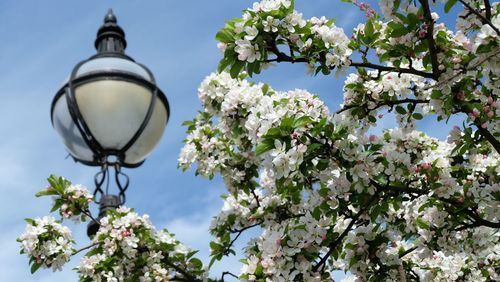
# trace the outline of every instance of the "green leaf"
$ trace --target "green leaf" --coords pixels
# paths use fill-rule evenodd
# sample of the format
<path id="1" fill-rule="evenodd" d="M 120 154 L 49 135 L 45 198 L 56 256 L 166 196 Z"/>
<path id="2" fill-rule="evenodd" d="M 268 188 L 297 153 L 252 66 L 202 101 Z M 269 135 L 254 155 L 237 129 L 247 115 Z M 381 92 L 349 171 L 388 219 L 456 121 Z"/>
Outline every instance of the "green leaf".
<path id="1" fill-rule="evenodd" d="M 370 215 L 370 219 L 373 221 L 371 222 L 375 222 L 376 219 L 381 212 L 381 207 L 378 205 L 376 206 L 371 210 Z"/>
<path id="2" fill-rule="evenodd" d="M 383 186 L 387 184 L 387 177 L 383 174 L 379 174 L 375 176 L 374 177 L 375 181 L 381 185 Z"/>
<path id="3" fill-rule="evenodd" d="M 417 225 L 421 228 L 423 229 L 427 229 L 431 226 L 429 224 L 422 219 L 421 218 L 417 218 L 416 221 Z"/>
<path id="4" fill-rule="evenodd" d="M 400 2 L 400 0 L 396 0 L 394 1 L 393 10 L 394 12 L 398 10 L 400 5 L 401 0 Z"/>
<path id="5" fill-rule="evenodd" d="M 29 218 L 25 218 L 24 220 L 26 220 L 24 221 L 31 225 L 35 225 L 35 221 L 33 219 Z"/>
<path id="6" fill-rule="evenodd" d="M 232 32 L 227 28 L 222 28 L 216 35 L 216 40 L 217 40 L 223 43 L 229 43 L 234 42 L 234 38 Z"/>
<path id="7" fill-rule="evenodd" d="M 365 25 L 364 32 L 365 36 L 368 36 L 373 34 L 374 33 L 374 29 L 373 22 L 372 20 L 368 20 Z"/>
<path id="8" fill-rule="evenodd" d="M 262 87 L 262 90 L 263 94 L 267 94 L 269 90 L 269 86 L 268 84 L 264 84 Z"/>
<path id="9" fill-rule="evenodd" d="M 408 29 L 402 25 L 396 29 L 393 29 L 390 34 L 390 37 L 400 37 L 405 35 L 409 33 Z"/>
<path id="10" fill-rule="evenodd" d="M 220 73 L 228 67 L 232 62 L 233 64 L 233 58 L 229 57 L 224 57 L 219 63 L 218 68 L 218 72 Z"/>
<path id="11" fill-rule="evenodd" d="M 203 266 L 202 261 L 197 258 L 193 258 L 189 261 L 189 265 L 190 264 L 196 269 L 201 269 Z"/>
<path id="12" fill-rule="evenodd" d="M 282 136 L 280 128 L 270 128 L 265 135 L 267 137 L 271 137 L 273 138 L 280 137 Z"/>
<path id="13" fill-rule="evenodd" d="M 216 252 L 220 250 L 221 250 L 222 246 L 221 245 L 216 243 L 216 242 L 211 241 L 210 244 L 210 250 L 211 248 L 212 252 Z"/>
<path id="14" fill-rule="evenodd" d="M 396 112 L 403 115 L 407 113 L 406 109 L 405 109 L 401 106 L 397 105 L 399 106 L 396 106 Z"/>
<path id="15" fill-rule="evenodd" d="M 292 131 L 293 127 L 293 125 L 295 121 L 293 118 L 289 117 L 284 117 L 286 118 L 283 118 L 280 124 L 280 128 L 285 131 Z"/>
<path id="16" fill-rule="evenodd" d="M 307 151 L 309 153 L 313 152 L 318 149 L 324 146 L 322 145 L 324 144 L 317 143 L 313 143 L 308 146 Z"/>
<path id="17" fill-rule="evenodd" d="M 332 72 L 331 71 L 326 65 L 322 65 L 321 67 L 321 71 L 324 75 L 328 75 Z"/>
<path id="18" fill-rule="evenodd" d="M 210 269 L 213 264 L 214 264 L 217 259 L 218 261 L 217 257 L 212 257 L 212 259 L 210 260 L 208 268 Z"/>
<path id="19" fill-rule="evenodd" d="M 230 74 L 233 79 L 237 78 L 241 71 L 245 65 L 245 62 L 238 60 L 236 60 L 232 66 L 230 70 Z"/>
<path id="20" fill-rule="evenodd" d="M 263 275 L 263 268 L 261 264 L 258 264 L 255 271 L 255 275 L 259 277 Z"/>
<path id="21" fill-rule="evenodd" d="M 295 120 L 292 126 L 293 128 L 297 128 L 302 127 L 306 125 L 311 123 L 313 120 L 308 116 L 304 116 L 297 119 Z"/>
<path id="22" fill-rule="evenodd" d="M 442 97 L 443 96 L 441 92 L 442 91 L 437 90 L 433 90 L 431 96 L 432 99 L 438 99 Z"/>
<path id="23" fill-rule="evenodd" d="M 320 159 L 317 164 L 316 167 L 317 169 L 321 171 L 325 169 L 329 166 L 329 160 L 325 159 Z"/>
<path id="24" fill-rule="evenodd" d="M 321 214 L 321 209 L 318 207 L 314 208 L 314 209 L 312 213 L 312 216 L 317 220 L 319 220 L 321 216 L 322 212 Z"/>
<path id="25" fill-rule="evenodd" d="M 401 207 L 401 206 L 398 200 L 396 200 L 392 202 L 393 207 L 396 211 L 400 209 Z"/>
<path id="26" fill-rule="evenodd" d="M 456 4 L 457 0 L 448 0 L 444 7 L 445 14 L 446 13 L 448 13 L 455 4 Z"/>
<path id="27" fill-rule="evenodd" d="M 419 113 L 415 113 L 412 115 L 414 119 L 418 120 L 422 120 L 423 119 L 423 115 Z"/>
<path id="28" fill-rule="evenodd" d="M 330 190 L 326 188 L 322 188 L 324 189 L 321 189 L 318 191 L 319 195 L 323 197 L 327 197 L 330 191 Z"/>
<path id="29" fill-rule="evenodd" d="M 62 203 L 58 201 L 56 201 L 56 202 L 50 211 L 51 212 L 53 212 L 59 209 L 62 205 Z"/>
<path id="30" fill-rule="evenodd" d="M 101 252 L 100 248 L 95 248 L 91 250 L 84 255 L 87 257 L 89 257 L 97 254 Z"/>
<path id="31" fill-rule="evenodd" d="M 38 192 L 38 193 L 35 194 L 36 197 L 39 197 L 53 195 L 59 195 L 58 191 L 57 191 L 51 187 L 50 187 L 46 189 Z"/>
<path id="32" fill-rule="evenodd" d="M 40 268 L 42 264 L 41 264 L 34 262 L 31 267 L 31 274 L 33 274 Z"/>
<path id="33" fill-rule="evenodd" d="M 184 121 L 182 124 L 182 126 L 190 126 L 195 124 L 196 123 L 190 120 L 187 121 Z"/>
<path id="34" fill-rule="evenodd" d="M 253 73 L 258 73 L 260 70 L 260 63 L 259 61 L 255 61 L 255 62 L 247 64 L 247 73 L 251 78 Z"/>
<path id="35" fill-rule="evenodd" d="M 264 140 L 259 144 L 256 147 L 256 155 L 258 156 L 274 148 L 274 140 L 272 139 L 267 139 L 265 140 Z"/>

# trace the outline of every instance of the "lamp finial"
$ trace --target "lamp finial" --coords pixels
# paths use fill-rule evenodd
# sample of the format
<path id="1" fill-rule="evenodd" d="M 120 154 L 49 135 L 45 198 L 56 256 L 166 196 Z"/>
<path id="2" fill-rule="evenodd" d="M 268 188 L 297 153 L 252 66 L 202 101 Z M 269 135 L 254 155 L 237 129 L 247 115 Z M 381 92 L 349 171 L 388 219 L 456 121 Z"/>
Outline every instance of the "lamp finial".
<path id="1" fill-rule="evenodd" d="M 127 44 L 125 38 L 125 34 L 123 30 L 117 23 L 117 18 L 113 12 L 114 11 L 110 8 L 104 18 L 104 24 L 100 27 L 98 31 L 97 36 L 95 43 L 95 47 L 98 53 L 116 53 L 123 54 Z"/>

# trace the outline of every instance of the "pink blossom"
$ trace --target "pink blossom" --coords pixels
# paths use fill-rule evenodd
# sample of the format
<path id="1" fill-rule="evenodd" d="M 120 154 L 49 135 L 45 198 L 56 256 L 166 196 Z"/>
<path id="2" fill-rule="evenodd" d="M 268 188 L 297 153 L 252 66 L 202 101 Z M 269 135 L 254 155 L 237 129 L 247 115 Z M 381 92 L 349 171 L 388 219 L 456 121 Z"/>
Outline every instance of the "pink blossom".
<path id="1" fill-rule="evenodd" d="M 430 163 L 423 163 L 422 165 L 421 163 L 421 168 L 428 171 L 432 169 L 432 164 Z"/>

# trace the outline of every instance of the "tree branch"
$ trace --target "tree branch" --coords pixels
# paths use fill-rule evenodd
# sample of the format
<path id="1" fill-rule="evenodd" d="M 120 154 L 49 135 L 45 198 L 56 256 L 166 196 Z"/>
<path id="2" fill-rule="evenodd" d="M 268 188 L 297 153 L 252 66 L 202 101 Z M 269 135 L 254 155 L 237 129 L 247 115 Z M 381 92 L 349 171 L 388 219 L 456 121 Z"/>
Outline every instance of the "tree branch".
<path id="1" fill-rule="evenodd" d="M 434 36 L 434 21 L 432 17 L 428 1 L 426 0 L 419 0 L 423 8 L 424 12 L 424 17 L 427 24 L 426 38 L 428 42 L 429 48 L 429 53 L 431 60 L 432 67 L 433 77 L 436 81 L 440 75 L 439 67 L 439 63 L 437 57 L 437 50 L 435 45 Z"/>
<path id="2" fill-rule="evenodd" d="M 496 139 L 496 137 L 491 134 L 487 129 L 482 127 L 482 125 L 480 121 L 476 119 L 475 121 L 474 119 L 474 124 L 481 135 L 483 137 L 487 140 L 498 153 L 500 153 L 500 141 Z M 466 105 L 462 105 L 459 110 L 461 112 L 466 113 L 464 114 L 469 114 L 473 112 L 471 108 L 470 107 Z"/>
<path id="3" fill-rule="evenodd" d="M 260 207 L 260 202 L 258 197 L 255 192 L 255 189 L 251 188 L 253 189 L 250 189 L 252 194 L 253 195 L 255 200 L 256 200 L 257 206 L 258 207 Z"/>
<path id="4" fill-rule="evenodd" d="M 459 0 L 462 4 L 474 14 L 479 17 L 482 21 L 484 23 L 490 26 L 497 34 L 498 35 L 500 35 L 500 30 L 489 20 L 491 17 L 491 7 L 488 0 L 485 0 L 486 13 L 486 17 L 482 15 L 479 11 L 476 10 L 463 0 Z"/>
<path id="5" fill-rule="evenodd" d="M 401 73 L 405 73 L 412 74 L 424 77 L 433 79 L 434 77 L 433 73 L 429 73 L 422 71 L 416 70 L 412 68 L 399 68 L 387 66 L 379 65 L 371 63 L 365 62 L 351 62 L 350 66 L 357 67 L 365 67 L 375 69 L 380 71 L 384 71 Z M 305 58 L 297 58 L 293 56 L 290 56 L 280 51 L 275 45 L 271 50 L 276 56 L 276 58 L 272 59 L 265 60 L 266 63 L 273 62 L 285 62 L 296 63 L 301 62 L 306 63 L 310 61 Z"/>
<path id="6" fill-rule="evenodd" d="M 467 209 L 466 212 L 469 216 L 473 218 L 476 224 L 478 224 L 482 226 L 486 226 L 492 228 L 500 228 L 500 222 L 493 222 L 485 220 L 481 217 L 475 212 L 473 210 Z"/>
<path id="7" fill-rule="evenodd" d="M 485 6 L 486 12 L 486 18 L 489 20 L 491 20 L 491 5 L 489 1 L 490 0 L 485 0 L 483 1 Z"/>
<path id="8" fill-rule="evenodd" d="M 481 124 L 479 124 L 475 122 L 475 124 L 479 132 L 493 147 L 497 152 L 498 153 L 500 153 L 500 141 L 495 138 L 487 129 L 483 128 L 482 128 Z"/>
<path id="9" fill-rule="evenodd" d="M 365 62 L 351 62 L 350 66 L 357 67 L 365 67 L 375 69 L 381 71 L 404 73 L 417 75 L 425 78 L 429 78 L 433 79 L 436 77 L 431 73 L 429 73 L 411 68 L 399 68 L 387 66 L 379 65 L 371 63 Z"/>
<path id="10" fill-rule="evenodd" d="M 374 110 L 379 108 L 383 106 L 392 106 L 400 104 L 408 103 L 419 104 L 425 103 L 426 104 L 430 102 L 429 100 L 425 100 L 413 99 L 408 98 L 406 99 L 399 100 L 393 101 L 387 101 L 379 104 L 374 108 L 369 110 Z M 345 106 L 341 109 L 336 112 L 335 113 L 335 114 L 339 114 L 347 110 L 358 107 L 362 107 L 365 105 L 356 104 L 358 105 L 351 105 Z"/>

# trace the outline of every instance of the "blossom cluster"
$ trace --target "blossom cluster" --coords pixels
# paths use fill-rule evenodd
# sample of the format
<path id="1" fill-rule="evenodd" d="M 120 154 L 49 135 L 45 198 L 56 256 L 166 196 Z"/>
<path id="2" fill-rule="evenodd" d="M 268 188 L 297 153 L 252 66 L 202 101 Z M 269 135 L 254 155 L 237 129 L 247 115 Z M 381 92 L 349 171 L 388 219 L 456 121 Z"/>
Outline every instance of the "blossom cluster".
<path id="1" fill-rule="evenodd" d="M 37 197 L 46 196 L 53 196 L 53 207 L 51 211 L 55 211 L 58 210 L 62 218 L 67 218 L 77 222 L 86 220 L 86 213 L 88 216 L 89 208 L 89 203 L 93 202 L 94 196 L 88 190 L 86 187 L 78 184 L 74 185 L 68 180 L 62 177 L 57 177 L 53 175 L 48 178 L 50 186 L 36 194 Z"/>
<path id="2" fill-rule="evenodd" d="M 247 246 L 246 253 L 247 258 L 242 268 L 242 274 L 240 277 L 242 281 L 257 281 L 260 279 L 268 277 L 278 277 L 283 281 L 322 281 L 321 273 L 311 270 L 314 264 L 307 258 L 317 256 L 321 248 L 321 243 L 327 239 L 327 229 L 331 223 L 327 220 L 316 220 L 309 212 L 306 215 L 298 219 L 282 225 L 277 225 L 266 229 L 258 239 Z"/>
<path id="3" fill-rule="evenodd" d="M 71 232 L 68 227 L 62 226 L 60 222 L 56 221 L 53 217 L 46 216 L 42 218 L 30 219 L 26 219 L 27 222 L 26 231 L 16 240 L 21 243 L 21 253 L 26 255 L 30 258 L 31 270 L 32 273 L 40 268 L 52 268 L 54 271 L 61 270 L 63 265 L 68 262 L 74 251 L 73 244 L 74 243 Z"/>
<path id="4" fill-rule="evenodd" d="M 74 185 L 68 180 L 62 177 L 52 176 L 48 179 L 50 186 L 39 192 L 36 196 L 54 196 L 54 204 L 52 211 L 58 211 L 61 216 L 61 222 L 49 216 L 35 219 L 26 219 L 27 223 L 26 231 L 17 239 L 21 244 L 21 252 L 28 255 L 31 266 L 31 273 L 37 271 L 40 267 L 58 270 L 74 255 L 83 251 L 89 250 L 83 258 L 76 270 L 79 274 L 79 281 L 133 281 L 150 282 L 169 281 L 179 279 L 186 281 L 208 281 L 207 272 L 200 260 L 194 257 L 196 252 L 189 249 L 175 239 L 174 235 L 165 230 L 157 230 L 150 221 L 147 215 L 140 216 L 133 210 L 125 207 L 121 207 L 115 210 L 110 210 L 98 221 L 91 216 L 88 205 L 93 200 L 93 196 L 82 185 Z M 93 235 L 91 245 L 77 250 L 72 247 L 75 243 L 68 227 L 60 225 L 63 218 L 69 218 L 85 220 L 86 215 L 90 217 L 98 227 L 97 233 Z"/>
<path id="5" fill-rule="evenodd" d="M 220 42 L 219 47 L 226 55 L 220 66 L 220 70 L 228 68 L 233 78 L 244 68 L 249 74 L 260 73 L 261 68 L 265 68 L 272 61 L 280 61 L 288 57 L 278 49 L 281 44 L 287 46 L 292 50 L 302 54 L 312 72 L 330 73 L 331 69 L 337 68 L 342 69 L 350 64 L 349 57 L 353 51 L 348 47 L 349 39 L 341 28 L 335 26 L 334 22 L 321 18 L 314 17 L 308 20 L 304 19 L 302 14 L 295 11 L 293 1 L 287 0 L 280 1 L 272 0 L 265 0 L 254 4 L 252 8 L 245 10 L 242 18 L 229 22 L 216 36 Z"/>
<path id="6" fill-rule="evenodd" d="M 147 215 L 140 216 L 131 209 L 125 207 L 121 207 L 116 210 L 108 211 L 107 215 L 100 220 L 100 227 L 92 242 L 92 248 L 81 261 L 77 269 L 80 276 L 80 281 L 125 281 L 129 279 L 142 282 L 165 281 L 176 279 L 191 279 L 195 278 L 202 281 L 206 273 L 202 266 L 201 261 L 193 257 L 194 253 L 174 238 L 172 234 L 165 230 L 157 231 L 152 225 Z"/>

